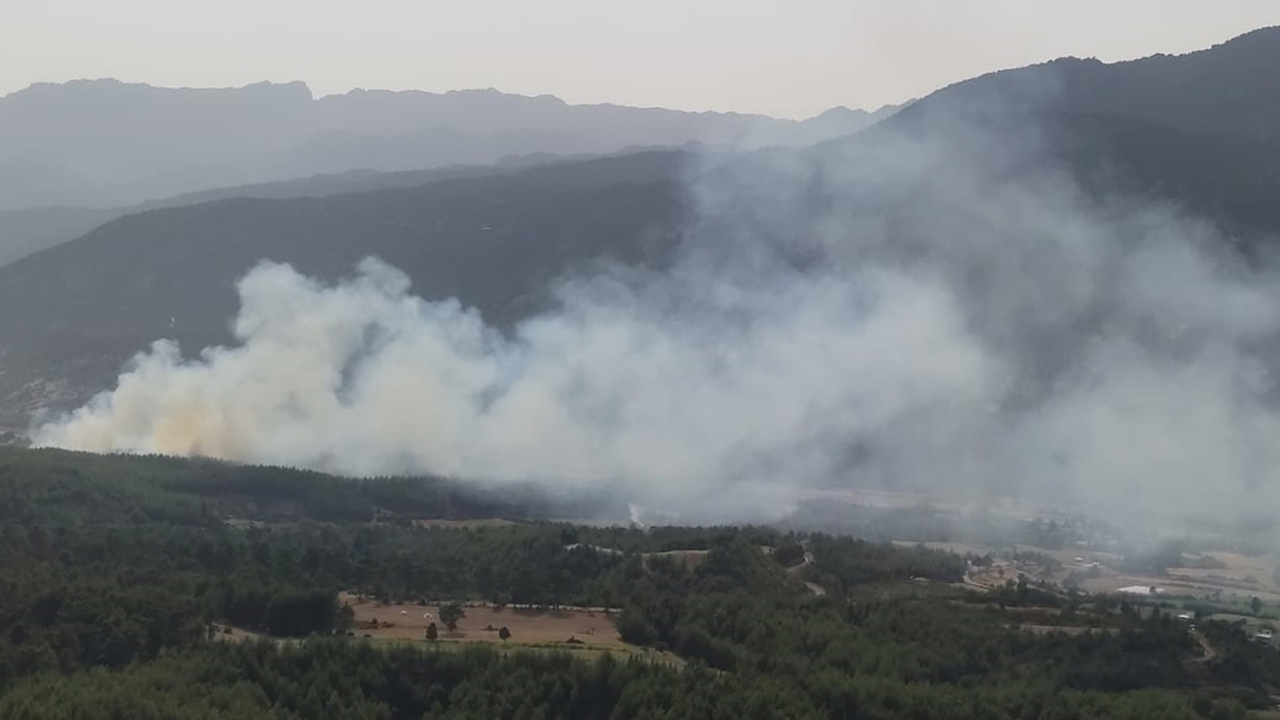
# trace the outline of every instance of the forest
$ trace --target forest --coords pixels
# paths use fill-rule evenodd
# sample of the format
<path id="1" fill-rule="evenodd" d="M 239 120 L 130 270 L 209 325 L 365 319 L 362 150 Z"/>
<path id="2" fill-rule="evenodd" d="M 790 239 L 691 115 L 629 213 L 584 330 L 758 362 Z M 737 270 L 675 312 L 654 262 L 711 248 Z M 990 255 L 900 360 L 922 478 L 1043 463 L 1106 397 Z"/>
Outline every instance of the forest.
<path id="1" fill-rule="evenodd" d="M 11 448 L 0 450 L 0 717 L 34 720 L 188 718 L 876 718 L 1222 718 L 1264 717 L 1280 679 L 1280 654 L 1224 622 L 1200 624 L 1213 658 L 1171 611 L 1016 581 L 989 594 L 963 588 L 966 558 L 941 551 L 769 527 L 603 528 L 537 519 L 541 502 L 429 479 L 347 481 L 310 473 L 171 459 L 107 457 Z M 678 655 L 679 663 L 655 663 L 642 655 L 589 657 L 534 647 L 370 640 L 354 633 L 340 590 L 398 603 L 449 600 L 544 606 L 579 605 L 611 608 L 622 641 Z M 414 519 L 496 517 L 513 522 L 469 527 L 431 527 Z M 219 624 L 259 632 L 261 639 L 232 643 L 212 632 Z M 700 551 L 696 565 L 649 553 Z"/>

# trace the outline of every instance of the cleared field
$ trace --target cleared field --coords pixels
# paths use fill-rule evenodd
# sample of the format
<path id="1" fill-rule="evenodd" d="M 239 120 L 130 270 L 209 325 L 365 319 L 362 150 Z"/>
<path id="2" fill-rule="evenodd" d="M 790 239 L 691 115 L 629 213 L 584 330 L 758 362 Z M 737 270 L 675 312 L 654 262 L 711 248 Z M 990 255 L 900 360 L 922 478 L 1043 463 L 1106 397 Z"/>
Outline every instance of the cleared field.
<path id="1" fill-rule="evenodd" d="M 984 512 L 1011 518 L 1029 520 L 1058 513 L 1053 506 L 1030 502 L 1006 496 L 994 496 L 972 497 L 934 493 L 851 488 L 836 490 L 809 488 L 798 491 L 798 497 L 803 500 L 815 500 L 837 502 L 855 506 L 883 509 L 931 508 L 937 510 L 965 513 Z"/>
<path id="2" fill-rule="evenodd" d="M 944 551 L 962 555 L 971 554 L 982 556 L 992 551 L 991 547 L 982 545 L 956 542 L 924 541 L 924 542 L 900 540 L 893 540 L 892 544 L 899 547 L 909 547 L 923 546 L 929 549 Z"/>
<path id="3" fill-rule="evenodd" d="M 508 520 L 492 518 L 486 519 L 455 520 L 437 519 L 417 519 L 412 522 L 420 527 L 455 529 L 508 526 L 516 523 Z"/>
<path id="4" fill-rule="evenodd" d="M 1020 626 L 1023 630 L 1039 635 L 1045 635 L 1053 633 L 1061 633 L 1074 636 L 1084 634 L 1088 632 L 1111 634 L 1117 631 L 1111 628 L 1094 628 L 1079 626 L 1056 626 L 1032 624 L 1024 624 Z"/>
<path id="5" fill-rule="evenodd" d="M 705 560 L 707 554 L 707 550 L 671 550 L 645 553 L 639 554 L 643 559 L 660 558 L 667 558 L 684 565 L 691 570 L 695 568 Z M 621 555 L 626 554 L 621 550 L 604 546 L 574 544 L 565 547 L 569 549 L 579 547 L 587 547 L 604 554 L 611 555 Z M 771 553 L 773 548 L 765 548 L 760 549 L 767 554 Z"/>
<path id="6" fill-rule="evenodd" d="M 1261 556 L 1251 556 L 1229 552 L 1207 552 L 1203 555 L 1219 563 L 1223 567 L 1207 568 L 1170 568 L 1170 574 L 1198 582 L 1208 583 L 1250 591 L 1277 594 L 1280 590 L 1275 583 L 1276 564 L 1274 558 Z"/>
<path id="7" fill-rule="evenodd" d="M 1246 608 L 1251 598 L 1257 596 L 1272 613 L 1280 603 L 1280 588 L 1275 586 L 1276 557 L 1269 556 L 1252 556 L 1228 552 L 1204 552 L 1203 556 L 1215 560 L 1221 567 L 1206 568 L 1170 567 L 1164 575 L 1133 573 L 1115 569 L 1124 559 L 1115 553 L 1071 548 L 1050 549 L 1021 544 L 1015 547 L 1020 552 L 1047 555 L 1057 561 L 1056 567 L 1047 567 L 1033 560 L 998 560 L 990 566 L 970 568 L 963 584 L 974 589 L 986 589 L 1003 584 L 1024 574 L 1033 581 L 1046 581 L 1059 585 L 1076 584 L 1083 590 L 1093 593 L 1114 593 L 1121 589 L 1134 586 L 1157 587 L 1165 598 L 1190 597 L 1199 601 Z M 990 552 L 999 556 L 1009 549 L 973 543 L 922 543 L 930 548 L 982 555 Z M 918 543 L 900 542 L 894 544 L 913 545 Z"/>
<path id="8" fill-rule="evenodd" d="M 703 550 L 676 550 L 643 554 L 643 557 L 648 558 L 657 557 L 670 559 L 684 565 L 690 570 L 694 569 L 698 566 L 706 559 L 707 551 Z"/>
<path id="9" fill-rule="evenodd" d="M 512 609 L 498 611 L 490 607 L 468 607 L 456 633 L 447 631 L 438 619 L 438 606 L 397 605 L 379 606 L 371 601 L 357 604 L 354 597 L 343 594 L 340 599 L 348 601 L 356 612 L 355 636 L 382 643 L 426 645 L 442 650 L 460 650 L 474 644 L 485 644 L 512 651 L 523 650 L 569 652 L 583 660 L 593 660 L 605 654 L 637 656 L 658 663 L 680 666 L 685 662 L 674 654 L 626 644 L 619 639 L 609 615 L 586 609 L 547 611 Z M 283 644 L 302 642 L 296 639 L 277 638 L 225 625 L 215 625 L 214 640 L 224 642 L 242 642 L 267 639 Z M 425 640 L 426 625 L 436 621 L 440 633 L 436 642 Z M 504 643 L 498 636 L 497 629 L 505 625 L 513 635 Z"/>
<path id="10" fill-rule="evenodd" d="M 1221 570 L 1206 571 L 1182 568 L 1170 568 L 1166 577 L 1125 574 L 1114 574 L 1086 580 L 1082 584 L 1084 589 L 1091 592 L 1113 592 L 1122 587 L 1134 585 L 1156 586 L 1162 589 L 1166 595 L 1190 596 L 1207 601 L 1247 604 L 1251 597 L 1258 596 L 1263 602 L 1273 606 L 1280 601 L 1280 595 L 1267 589 L 1264 585 L 1226 579 L 1222 579 Z"/>
<path id="11" fill-rule="evenodd" d="M 586 609 L 536 610 L 510 608 L 499 610 L 490 606 L 467 606 L 456 631 L 448 631 L 439 620 L 439 607 L 406 604 L 382 605 L 372 600 L 361 601 L 354 596 L 343 594 L 339 600 L 350 605 L 355 614 L 355 633 L 381 639 L 402 640 L 424 640 L 428 624 L 436 623 L 441 641 L 502 643 L 497 631 L 504 626 L 512 632 L 507 644 L 577 647 L 587 646 L 600 649 L 634 650 L 619 638 L 610 613 Z"/>
<path id="12" fill-rule="evenodd" d="M 585 659 L 594 658 L 604 654 L 633 655 L 664 664 L 683 665 L 683 660 L 669 652 L 661 652 L 624 643 L 617 634 L 612 614 L 602 608 L 563 608 L 554 610 L 515 608 L 498 609 L 478 603 L 465 606 L 466 616 L 460 620 L 456 631 L 448 631 L 439 620 L 439 607 L 435 605 L 422 606 L 410 604 L 382 605 L 372 600 L 359 601 L 357 597 L 344 593 L 338 598 L 351 606 L 355 614 L 354 634 L 379 641 L 409 643 L 428 643 L 425 636 L 427 626 L 435 621 L 439 634 L 435 646 L 445 649 L 462 648 L 469 644 L 484 643 L 506 648 L 570 652 Z M 506 626 L 512 635 L 505 643 L 499 636 L 498 630 Z"/>

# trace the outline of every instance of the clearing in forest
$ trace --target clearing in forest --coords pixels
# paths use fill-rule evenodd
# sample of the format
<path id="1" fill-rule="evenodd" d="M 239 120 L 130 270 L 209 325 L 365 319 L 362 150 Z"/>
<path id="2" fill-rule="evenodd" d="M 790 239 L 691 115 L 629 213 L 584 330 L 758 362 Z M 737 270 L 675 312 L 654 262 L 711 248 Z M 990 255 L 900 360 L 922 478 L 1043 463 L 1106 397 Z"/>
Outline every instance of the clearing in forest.
<path id="1" fill-rule="evenodd" d="M 428 625 L 434 622 L 438 629 L 438 642 L 462 643 L 477 642 L 571 650 L 611 651 L 625 653 L 650 653 L 642 648 L 624 643 L 618 635 L 612 614 L 602 609 L 570 608 L 554 609 L 497 608 L 486 604 L 465 605 L 465 616 L 460 620 L 456 631 L 450 632 L 440 620 L 438 605 L 386 604 L 344 593 L 338 598 L 354 610 L 354 634 L 374 639 L 424 641 Z M 507 627 L 512 635 L 505 643 L 498 635 L 501 627 Z"/>

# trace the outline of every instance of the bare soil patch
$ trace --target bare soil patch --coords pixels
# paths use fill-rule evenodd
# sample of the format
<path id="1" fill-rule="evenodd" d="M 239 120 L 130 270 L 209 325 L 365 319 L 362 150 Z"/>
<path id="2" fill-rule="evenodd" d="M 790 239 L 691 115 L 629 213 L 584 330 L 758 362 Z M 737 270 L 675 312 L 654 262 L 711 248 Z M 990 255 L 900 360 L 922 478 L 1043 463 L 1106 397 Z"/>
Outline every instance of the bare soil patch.
<path id="1" fill-rule="evenodd" d="M 1116 631 L 1111 628 L 1093 628 L 1081 626 L 1056 626 L 1033 624 L 1024 624 L 1020 627 L 1026 631 L 1031 632 L 1035 634 L 1042 635 L 1058 632 L 1073 636 L 1084 634 L 1088 632 L 1101 633 L 1113 633 Z"/>
<path id="2" fill-rule="evenodd" d="M 459 621 L 457 631 L 449 632 L 439 620 L 439 607 L 435 605 L 422 606 L 411 604 L 382 605 L 373 600 L 360 601 L 357 597 L 343 594 L 339 600 L 350 605 L 355 614 L 355 634 L 382 639 L 405 640 L 424 640 L 427 627 L 434 622 L 438 628 L 440 641 L 502 643 L 497 631 L 504 626 L 512 632 L 507 644 L 576 647 L 586 646 L 603 649 L 633 649 L 619 638 L 610 613 L 590 609 L 561 609 L 555 610 L 507 608 L 500 610 L 486 605 L 470 605 L 465 608 L 466 616 Z"/>

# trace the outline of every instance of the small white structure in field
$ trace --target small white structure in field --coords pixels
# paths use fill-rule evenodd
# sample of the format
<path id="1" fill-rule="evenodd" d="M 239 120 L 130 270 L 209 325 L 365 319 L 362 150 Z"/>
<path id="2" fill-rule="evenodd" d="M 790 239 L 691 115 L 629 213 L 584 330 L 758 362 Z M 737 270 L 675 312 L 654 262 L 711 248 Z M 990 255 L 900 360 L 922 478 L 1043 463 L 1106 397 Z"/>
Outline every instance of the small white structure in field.
<path id="1" fill-rule="evenodd" d="M 1178 615 L 1177 618 L 1184 621 L 1190 621 L 1194 619 L 1193 613 L 1185 612 Z"/>
<path id="2" fill-rule="evenodd" d="M 423 615 L 423 619 L 427 619 L 432 617 L 432 614 L 429 612 L 425 612 Z"/>
<path id="3" fill-rule="evenodd" d="M 404 616 L 408 614 L 407 611 L 408 610 L 401 610 L 400 613 L 400 615 Z"/>

